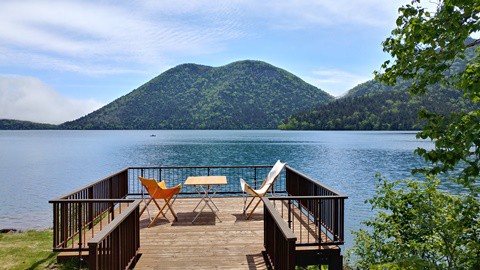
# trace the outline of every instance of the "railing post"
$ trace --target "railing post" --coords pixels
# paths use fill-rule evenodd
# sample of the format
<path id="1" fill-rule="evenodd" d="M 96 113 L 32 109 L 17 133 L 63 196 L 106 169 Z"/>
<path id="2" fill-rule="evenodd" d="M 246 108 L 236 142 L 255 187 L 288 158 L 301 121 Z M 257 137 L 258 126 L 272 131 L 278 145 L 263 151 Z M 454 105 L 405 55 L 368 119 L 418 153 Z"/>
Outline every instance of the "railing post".
<path id="1" fill-rule="evenodd" d="M 319 230 L 318 237 L 319 238 L 318 241 L 320 244 L 322 241 L 322 236 L 321 225 L 320 223 L 322 219 L 322 213 L 323 203 L 322 199 L 319 199 L 318 202 L 318 215 L 316 219 L 316 226 L 318 229 Z"/>
<path id="2" fill-rule="evenodd" d="M 82 226 L 82 203 L 78 203 L 77 211 L 78 217 L 78 222 L 79 240 L 78 245 L 81 250 L 83 244 L 82 239 L 83 235 L 82 234 L 83 229 Z"/>
<path id="3" fill-rule="evenodd" d="M 89 243 L 89 252 L 88 265 L 90 270 L 97 270 L 98 268 L 98 244 L 96 243 Z"/>
<path id="4" fill-rule="evenodd" d="M 94 225 L 93 222 L 93 216 L 94 218 L 93 209 L 93 203 L 88 203 L 87 206 L 87 221 L 90 222 L 89 229 L 92 229 Z M 93 187 L 89 187 L 88 190 L 88 199 L 93 199 Z"/>
<path id="5" fill-rule="evenodd" d="M 254 167 L 254 188 L 257 189 L 257 167 Z"/>
<path id="6" fill-rule="evenodd" d="M 61 204 L 60 202 L 61 212 L 61 236 L 62 246 L 63 248 L 67 248 L 68 244 L 68 240 L 67 242 L 68 236 L 68 223 L 69 225 L 68 218 L 69 220 L 68 214 L 67 203 L 62 202 Z"/>
<path id="7" fill-rule="evenodd" d="M 291 225 L 292 221 L 291 216 L 292 215 L 291 212 L 291 200 L 288 200 L 288 226 L 291 230 Z"/>
<path id="8" fill-rule="evenodd" d="M 110 210 L 109 210 L 111 214 L 111 219 L 112 221 L 115 217 L 114 204 L 112 201 L 110 204 Z"/>
<path id="9" fill-rule="evenodd" d="M 288 249 L 287 256 L 288 259 L 286 268 L 290 270 L 295 270 L 295 266 L 296 262 L 295 262 L 296 244 L 296 240 L 288 240 L 287 249 Z"/>
<path id="10" fill-rule="evenodd" d="M 112 255 L 112 261 L 119 265 L 118 269 L 120 269 L 121 264 L 122 252 L 123 252 L 122 247 L 122 234 L 121 236 L 122 229 L 121 227 L 117 227 L 116 232 L 117 230 L 117 237 L 116 235 L 117 241 L 117 250 L 116 255 L 115 253 L 113 257 Z"/>
<path id="11" fill-rule="evenodd" d="M 109 190 L 109 197 L 107 198 L 112 199 L 113 197 L 113 181 L 111 176 L 108 180 Z"/>
<path id="12" fill-rule="evenodd" d="M 332 224 L 333 228 L 332 229 L 334 233 L 334 241 L 337 241 L 338 239 L 338 228 L 339 230 L 338 221 L 338 202 L 339 198 L 338 200 L 337 198 L 333 200 L 333 226 Z"/>
<path id="13" fill-rule="evenodd" d="M 56 203 L 53 203 L 53 248 L 56 248 L 58 244 L 59 240 L 58 239 L 59 234 L 58 223 L 58 217 L 59 213 L 58 206 L 60 204 Z"/>

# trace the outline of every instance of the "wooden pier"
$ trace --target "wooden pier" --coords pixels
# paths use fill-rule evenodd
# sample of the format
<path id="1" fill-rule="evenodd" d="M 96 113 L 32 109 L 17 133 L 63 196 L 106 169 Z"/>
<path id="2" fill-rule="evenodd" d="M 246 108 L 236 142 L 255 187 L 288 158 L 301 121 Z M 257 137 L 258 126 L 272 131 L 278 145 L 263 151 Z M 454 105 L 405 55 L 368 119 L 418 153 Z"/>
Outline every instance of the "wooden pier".
<path id="1" fill-rule="evenodd" d="M 249 221 L 244 215 L 239 179 L 247 179 L 249 185 L 255 187 L 269 171 L 270 166 L 256 166 L 129 167 L 61 197 L 49 201 L 53 206 L 53 250 L 69 257 L 76 256 L 88 261 L 88 269 L 267 269 L 267 262 L 275 269 L 293 270 L 297 266 L 328 265 L 329 269 L 342 269 L 343 258 L 339 246 L 344 244 L 344 201 L 348 197 L 312 179 L 287 165 L 272 190 L 281 196 L 265 197 Z M 177 221 L 169 211 L 165 217 L 160 217 L 149 227 L 150 219 L 147 210 L 140 215 L 144 202 L 139 198 L 144 191 L 137 177 L 144 176 L 166 181 L 171 186 L 183 184 L 189 176 L 226 176 L 229 184 L 222 185 L 213 201 L 218 208 L 217 216 L 207 207 L 193 223 L 200 209 L 194 210 L 201 199 L 192 187 L 184 186 L 173 206 L 178 217 Z M 158 208 L 153 203 L 148 208 L 151 216 L 158 214 Z"/>
<path id="2" fill-rule="evenodd" d="M 218 215 L 222 222 L 218 220 L 208 208 L 198 218 L 193 224 L 192 221 L 198 212 L 192 212 L 200 198 L 180 198 L 173 204 L 178 216 L 178 220 L 174 222 L 172 214 L 167 214 L 168 221 L 161 217 L 149 228 L 147 227 L 150 221 L 146 210 L 140 220 L 140 257 L 134 269 L 267 269 L 262 254 L 263 248 L 263 211 L 260 207 L 251 220 L 247 220 L 242 213 L 243 200 L 239 197 L 229 198 L 213 198 L 219 209 Z M 157 209 L 153 204 L 149 208 L 151 214 L 159 213 Z"/>

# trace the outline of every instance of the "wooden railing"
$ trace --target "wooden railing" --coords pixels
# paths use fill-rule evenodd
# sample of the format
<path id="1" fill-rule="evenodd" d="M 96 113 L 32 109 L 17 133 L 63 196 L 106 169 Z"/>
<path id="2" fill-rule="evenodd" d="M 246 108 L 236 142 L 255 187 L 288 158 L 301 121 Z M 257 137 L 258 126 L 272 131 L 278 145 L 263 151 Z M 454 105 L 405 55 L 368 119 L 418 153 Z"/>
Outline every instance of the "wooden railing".
<path id="1" fill-rule="evenodd" d="M 54 214 L 53 241 L 53 251 L 88 251 L 86 244 L 87 240 L 93 237 L 111 222 L 115 219 L 115 215 L 122 214 L 124 209 L 134 200 L 124 199 L 56 199 L 49 202 L 53 204 Z M 97 215 L 92 216 L 89 209 L 105 209 L 105 211 L 99 211 Z"/>
<path id="2" fill-rule="evenodd" d="M 142 200 L 135 200 L 128 208 L 89 241 L 88 240 L 89 252 L 89 269 L 129 269 L 131 265 L 135 262 L 140 244 L 139 205 Z"/>
<path id="3" fill-rule="evenodd" d="M 271 166 L 160 166 L 156 167 L 129 167 L 59 198 L 50 200 L 53 206 L 53 251 L 87 251 L 86 242 L 113 220 L 122 210 L 122 204 L 127 196 L 141 194 L 143 189 L 137 176 L 141 176 L 165 180 L 170 187 L 184 182 L 188 176 L 203 175 L 226 175 L 229 180 L 229 184 L 222 187 L 217 193 L 225 195 L 232 194 L 237 194 L 241 192 L 238 180 L 241 176 L 255 188 L 269 172 Z M 285 190 L 285 173 L 282 173 L 274 188 L 278 192 Z M 181 195 L 196 194 L 192 187 L 183 187 Z"/>
<path id="4" fill-rule="evenodd" d="M 329 269 L 343 269 L 343 258 L 337 245 L 344 245 L 344 201 L 347 197 L 323 185 L 300 173 L 287 165 L 286 170 L 286 190 L 287 196 L 271 197 L 263 198 L 264 206 L 264 243 L 267 257 L 274 269 L 295 269 L 295 266 L 307 266 L 311 264 L 320 265 L 328 265 Z M 308 246 L 325 246 L 321 249 L 304 248 Z"/>
<path id="5" fill-rule="evenodd" d="M 288 226 L 294 234 L 298 236 L 297 246 L 305 246 L 340 245 L 344 244 L 343 237 L 343 228 L 341 222 L 343 219 L 339 216 L 334 218 L 329 215 L 334 212 L 342 213 L 343 206 L 343 202 L 346 197 L 330 196 L 283 196 L 281 197 L 269 197 L 268 199 L 272 201 L 274 206 L 282 218 L 287 222 Z M 328 208 L 330 207 L 338 207 L 337 211 Z M 324 224 L 333 224 L 333 226 L 327 226 Z M 310 205 L 308 209 L 303 205 Z"/>
<path id="6" fill-rule="evenodd" d="M 339 245 L 344 244 L 344 200 L 348 197 L 330 188 L 323 185 L 288 166 L 286 167 L 286 191 L 289 197 L 289 201 L 293 201 L 296 206 L 323 230 L 329 237 L 329 241 Z"/>
<path id="7" fill-rule="evenodd" d="M 265 198 L 262 198 L 264 205 L 264 241 L 265 251 L 270 264 L 272 265 L 274 269 L 284 270 L 283 269 L 291 270 L 295 269 L 295 243 L 297 239 L 296 237 L 279 214 L 278 212 L 269 200 Z"/>
<path id="8" fill-rule="evenodd" d="M 53 205 L 53 251 L 89 251 L 89 263 L 91 269 L 124 269 L 134 261 L 139 247 L 139 218 L 138 205 L 141 200 L 126 199 L 127 196 L 137 196 L 142 194 L 142 187 L 137 176 L 166 180 L 168 186 L 173 186 L 184 182 L 188 176 L 213 175 L 226 175 L 229 184 L 221 187 L 218 193 L 224 196 L 241 193 L 238 178 L 242 178 L 254 188 L 258 188 L 272 166 L 162 166 L 160 167 L 133 167 L 125 169 L 64 196 L 50 201 Z M 264 215 L 264 240 L 267 256 L 276 269 L 293 269 L 300 256 L 296 248 L 304 246 L 340 245 L 344 244 L 344 201 L 347 197 L 317 182 L 287 166 L 275 183 L 274 192 L 286 195 L 282 197 L 271 197 L 277 208 L 267 198 L 263 199 L 265 208 Z M 196 194 L 192 188 L 184 186 L 180 195 Z M 303 224 L 293 224 L 294 219 L 303 220 Z M 341 268 L 341 261 L 331 269 Z M 315 229 L 311 232 L 313 223 Z M 302 235 L 307 235 L 306 241 Z M 341 257 L 339 250 L 337 256 Z M 310 239 L 309 235 L 315 236 Z"/>
<path id="9" fill-rule="evenodd" d="M 53 206 L 53 251 L 84 251 L 88 250 L 85 244 L 87 239 L 92 237 L 108 223 L 115 218 L 115 214 L 121 213 L 122 209 L 122 203 L 129 202 L 122 199 L 128 195 L 128 170 L 125 169 L 118 172 L 59 198 L 49 201 Z"/>
<path id="10" fill-rule="evenodd" d="M 188 176 L 217 175 L 227 176 L 227 185 L 222 185 L 216 193 L 224 196 L 233 195 L 237 195 L 242 192 L 239 183 L 239 178 L 243 178 L 250 185 L 254 188 L 258 188 L 273 166 L 253 165 L 251 166 L 169 166 L 147 167 L 131 167 L 128 169 L 129 195 L 140 195 L 142 192 L 142 186 L 138 179 L 138 176 L 157 179 L 159 181 L 164 180 L 168 186 L 173 186 L 184 183 Z M 279 177 L 276 182 L 273 189 L 278 193 L 285 192 L 285 171 Z M 181 195 L 197 194 L 193 187 L 182 187 Z"/>

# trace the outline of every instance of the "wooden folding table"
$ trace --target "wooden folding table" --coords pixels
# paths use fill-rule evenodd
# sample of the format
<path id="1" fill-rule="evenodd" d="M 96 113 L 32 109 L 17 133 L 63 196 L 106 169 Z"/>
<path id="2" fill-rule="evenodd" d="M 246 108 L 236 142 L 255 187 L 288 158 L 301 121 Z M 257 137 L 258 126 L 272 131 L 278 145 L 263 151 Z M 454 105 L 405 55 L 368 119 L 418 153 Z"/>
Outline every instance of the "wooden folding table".
<path id="1" fill-rule="evenodd" d="M 220 185 L 226 185 L 227 181 L 226 176 L 191 176 L 187 178 L 183 186 L 193 186 L 198 194 L 202 196 L 199 202 L 193 211 L 195 211 L 203 200 L 204 204 L 202 208 L 201 208 L 199 212 L 192 221 L 192 223 L 194 222 L 207 206 L 209 207 L 216 217 L 221 223 L 221 220 L 216 213 L 212 206 L 213 205 L 219 212 L 218 208 L 212 200 L 217 192 Z"/>

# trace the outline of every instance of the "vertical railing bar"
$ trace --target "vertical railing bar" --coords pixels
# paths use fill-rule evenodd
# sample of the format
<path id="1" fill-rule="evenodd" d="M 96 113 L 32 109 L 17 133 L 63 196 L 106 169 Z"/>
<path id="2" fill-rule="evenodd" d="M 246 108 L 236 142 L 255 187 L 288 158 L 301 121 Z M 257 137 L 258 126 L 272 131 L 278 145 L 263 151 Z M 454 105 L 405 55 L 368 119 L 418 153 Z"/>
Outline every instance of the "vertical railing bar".
<path id="1" fill-rule="evenodd" d="M 77 226 L 79 233 L 79 239 L 78 246 L 80 250 L 81 250 L 83 244 L 82 233 L 83 229 L 82 226 L 81 217 L 82 207 L 82 203 L 78 203 L 78 209 L 77 207 L 78 217 L 78 222 Z M 80 252 L 79 255 L 81 259 L 81 251 L 78 251 Z"/>

